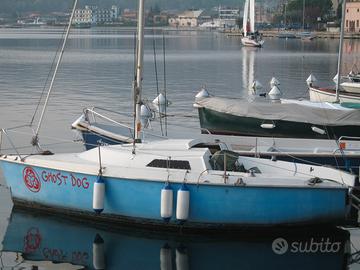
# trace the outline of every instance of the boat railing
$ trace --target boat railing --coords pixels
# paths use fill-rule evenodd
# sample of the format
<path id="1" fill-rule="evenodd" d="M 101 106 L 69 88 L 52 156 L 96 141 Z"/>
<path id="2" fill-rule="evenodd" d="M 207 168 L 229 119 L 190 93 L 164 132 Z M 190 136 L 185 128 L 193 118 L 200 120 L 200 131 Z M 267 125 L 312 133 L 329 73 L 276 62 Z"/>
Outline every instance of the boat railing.
<path id="1" fill-rule="evenodd" d="M 85 108 L 84 110 L 84 114 L 86 118 L 88 121 L 90 120 L 89 115 L 93 116 L 92 117 L 93 122 L 97 123 L 96 117 L 98 117 L 108 121 L 112 123 L 129 129 L 133 131 L 133 128 L 128 126 L 128 125 L 121 123 L 95 110 L 100 110 L 111 113 L 123 116 L 128 116 L 128 115 L 103 108 L 97 107 L 92 107 L 90 108 Z"/>
<path id="2" fill-rule="evenodd" d="M 347 150 L 354 150 L 358 151 L 360 148 L 360 137 L 348 136 L 342 136 L 337 140 L 337 144 L 339 147 L 340 148 L 333 152 L 337 152 L 338 150 L 342 151 Z M 356 146 L 352 146 L 350 149 L 347 145 L 347 142 L 350 142 L 348 141 L 357 142 Z"/>
<path id="3" fill-rule="evenodd" d="M 89 115 L 90 116 L 91 116 L 93 122 L 96 123 L 97 121 L 96 117 L 98 117 L 115 125 L 127 129 L 132 138 L 134 137 L 134 128 L 127 125 L 119 122 L 97 111 L 100 110 L 106 112 L 111 113 L 115 115 L 124 116 L 128 117 L 129 115 L 130 114 L 116 112 L 114 111 L 103 108 L 97 107 L 93 107 L 89 108 L 85 108 L 83 112 L 85 116 L 85 117 L 91 124 Z M 168 139 L 166 138 L 168 137 L 149 132 L 146 132 L 147 135 L 161 139 Z"/>
<path id="4" fill-rule="evenodd" d="M 3 138 L 4 134 L 5 135 L 10 144 L 12 149 L 16 152 L 17 156 L 21 159 L 19 160 L 23 160 L 23 158 L 13 142 L 6 129 L 1 129 L 0 134 L 0 155 L 2 155 Z"/>
<path id="5" fill-rule="evenodd" d="M 341 136 L 338 140 L 338 142 L 341 142 L 343 140 L 351 140 L 360 141 L 360 137 L 345 136 Z"/>

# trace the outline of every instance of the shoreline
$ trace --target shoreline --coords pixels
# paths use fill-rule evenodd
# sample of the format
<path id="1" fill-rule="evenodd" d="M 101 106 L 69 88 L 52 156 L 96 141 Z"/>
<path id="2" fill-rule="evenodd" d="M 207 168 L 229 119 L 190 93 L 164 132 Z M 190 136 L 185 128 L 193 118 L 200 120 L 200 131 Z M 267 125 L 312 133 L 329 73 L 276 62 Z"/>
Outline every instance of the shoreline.
<path id="1" fill-rule="evenodd" d="M 223 34 L 229 37 L 242 37 L 242 33 L 238 30 L 224 29 L 211 29 L 196 27 L 181 27 L 159 26 L 152 27 L 148 26 L 144 28 L 147 30 L 152 29 L 156 29 L 166 31 L 173 31 L 206 32 L 215 32 Z M 64 26 L 57 25 L 49 26 L 51 25 L 31 26 L 7 25 L 0 25 L 0 29 L 31 29 L 58 28 Z M 317 38 L 326 39 L 340 39 L 340 32 L 312 31 L 311 34 Z M 279 34 L 283 33 L 287 33 L 295 35 L 300 32 L 302 32 L 301 30 L 297 31 L 290 31 L 268 30 L 258 30 L 264 37 L 273 38 L 277 38 Z M 92 26 L 91 29 L 102 28 L 108 28 L 131 29 L 136 29 L 132 26 L 116 25 L 100 25 L 98 26 Z M 348 32 L 344 34 L 344 39 L 360 39 L 360 33 L 354 32 Z M 73 28 L 76 29 L 82 29 L 80 28 Z M 89 27 L 85 29 L 90 29 Z"/>
<path id="2" fill-rule="evenodd" d="M 317 38 L 328 39 L 339 39 L 340 37 L 340 33 L 334 32 L 326 32 L 314 31 L 310 33 Z M 264 36 L 262 37 L 268 37 L 273 38 L 271 37 L 277 38 L 279 34 L 284 33 L 288 33 L 296 35 L 298 33 L 302 31 L 282 31 L 272 30 L 260 31 L 262 30 L 258 31 Z M 360 33 L 356 33 L 352 32 L 353 33 L 345 33 L 344 38 L 345 39 L 360 39 Z M 222 32 L 228 37 L 240 37 L 242 36 L 242 32 Z"/>

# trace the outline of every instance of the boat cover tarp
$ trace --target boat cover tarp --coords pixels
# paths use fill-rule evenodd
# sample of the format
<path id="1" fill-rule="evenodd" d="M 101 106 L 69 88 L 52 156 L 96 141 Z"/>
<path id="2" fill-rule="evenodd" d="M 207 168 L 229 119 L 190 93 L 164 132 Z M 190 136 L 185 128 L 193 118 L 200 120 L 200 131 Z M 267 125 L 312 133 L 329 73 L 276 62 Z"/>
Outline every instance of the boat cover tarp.
<path id="1" fill-rule="evenodd" d="M 252 102 L 242 99 L 235 99 L 216 97 L 206 97 L 208 98 L 197 99 L 196 104 L 204 108 L 219 112 L 236 116 L 262 119 L 267 120 L 278 120 L 309 123 L 319 125 L 335 126 L 344 125 L 360 125 L 360 110 L 356 109 L 342 108 L 340 106 L 336 107 L 323 106 L 323 108 L 319 102 L 319 106 L 311 106 L 305 102 L 302 105 L 301 102 L 293 103 L 277 103 L 256 101 Z"/>

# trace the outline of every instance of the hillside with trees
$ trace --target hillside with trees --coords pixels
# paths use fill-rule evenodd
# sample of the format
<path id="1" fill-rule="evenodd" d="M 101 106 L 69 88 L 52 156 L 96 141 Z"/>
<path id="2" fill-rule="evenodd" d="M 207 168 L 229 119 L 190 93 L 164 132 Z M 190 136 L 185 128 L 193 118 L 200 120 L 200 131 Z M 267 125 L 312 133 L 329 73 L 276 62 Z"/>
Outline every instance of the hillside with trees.
<path id="1" fill-rule="evenodd" d="M 309 26 L 316 24 L 319 17 L 322 20 L 327 19 L 333 15 L 332 10 L 333 10 L 332 1 L 330 0 L 306 0 L 305 5 L 304 16 L 305 24 Z M 282 12 L 276 15 L 275 17 L 278 23 L 285 20 L 285 13 L 286 15 L 286 22 L 288 25 L 295 24 L 302 24 L 303 18 L 303 6 L 304 0 L 290 0 L 287 5 L 282 7 Z"/>
<path id="2" fill-rule="evenodd" d="M 0 13 L 5 14 L 21 13 L 34 11 L 41 12 L 64 11 L 69 10 L 74 0 L 0 0 Z M 166 0 L 145 0 L 147 8 L 157 5 L 162 9 L 178 9 L 201 8 L 211 8 L 220 4 L 236 7 L 242 7 L 244 0 L 174 0 L 170 1 Z M 96 5 L 100 7 L 109 7 L 112 5 L 116 5 L 121 8 L 136 8 L 139 1 L 131 0 L 79 0 L 78 6 L 82 7 L 85 5 Z"/>

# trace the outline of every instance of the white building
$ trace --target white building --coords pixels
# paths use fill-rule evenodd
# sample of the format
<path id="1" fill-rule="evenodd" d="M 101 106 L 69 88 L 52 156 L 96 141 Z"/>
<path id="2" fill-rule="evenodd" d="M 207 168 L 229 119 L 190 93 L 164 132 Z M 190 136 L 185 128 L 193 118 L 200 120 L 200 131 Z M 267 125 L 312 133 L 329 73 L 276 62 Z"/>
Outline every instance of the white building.
<path id="1" fill-rule="evenodd" d="M 100 9 L 96 6 L 85 6 L 85 8 L 83 9 L 76 9 L 74 16 L 74 22 L 77 23 L 82 23 L 101 24 L 108 23 L 116 21 L 119 15 L 118 9 L 117 6 L 112 6 L 111 9 Z"/>
<path id="2" fill-rule="evenodd" d="M 189 10 L 191 11 L 186 11 L 176 16 L 172 17 L 169 18 L 169 25 L 175 27 L 196 27 L 201 23 L 200 21 L 200 17 L 203 12 L 203 10 Z"/>
<path id="3" fill-rule="evenodd" d="M 95 24 L 96 22 L 95 14 L 94 13 L 94 9 L 98 7 L 95 6 L 85 6 L 85 8 L 83 9 L 76 9 L 75 12 L 73 21 L 76 23 L 88 23 Z"/>
<path id="4" fill-rule="evenodd" d="M 236 20 L 239 19 L 240 15 L 240 10 L 238 9 L 229 8 L 219 7 L 219 18 L 221 23 L 219 23 L 225 27 L 235 27 L 236 25 Z"/>

